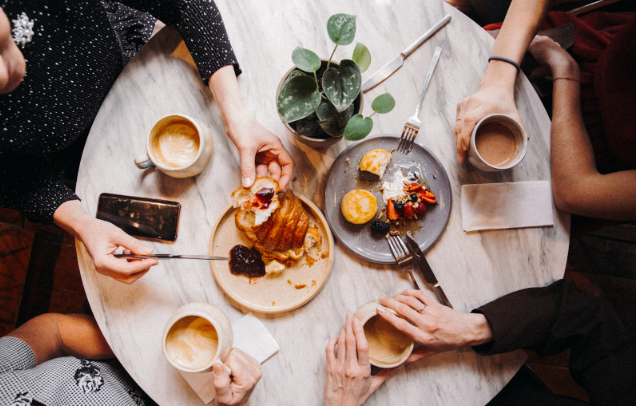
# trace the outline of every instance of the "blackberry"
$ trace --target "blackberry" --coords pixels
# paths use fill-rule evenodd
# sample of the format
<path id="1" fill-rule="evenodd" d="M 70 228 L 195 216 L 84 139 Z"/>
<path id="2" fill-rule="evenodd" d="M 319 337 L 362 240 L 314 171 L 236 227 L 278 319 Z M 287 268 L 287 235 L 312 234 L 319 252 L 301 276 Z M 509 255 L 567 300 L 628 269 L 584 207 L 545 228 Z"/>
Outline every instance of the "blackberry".
<path id="1" fill-rule="evenodd" d="M 372 231 L 376 233 L 384 235 L 385 234 L 390 231 L 390 226 L 388 223 L 380 221 L 376 221 L 372 223 Z"/>
<path id="2" fill-rule="evenodd" d="M 404 204 L 401 202 L 397 202 L 394 204 L 394 208 L 397 210 L 403 210 L 404 208 Z"/>

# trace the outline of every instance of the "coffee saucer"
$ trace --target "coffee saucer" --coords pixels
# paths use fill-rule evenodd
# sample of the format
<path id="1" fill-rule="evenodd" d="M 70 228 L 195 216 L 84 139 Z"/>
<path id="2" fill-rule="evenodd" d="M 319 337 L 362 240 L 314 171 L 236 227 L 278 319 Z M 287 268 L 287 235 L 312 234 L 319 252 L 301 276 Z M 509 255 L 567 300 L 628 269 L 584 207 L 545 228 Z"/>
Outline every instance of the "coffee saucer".
<path id="1" fill-rule="evenodd" d="M 314 298 L 325 284 L 330 274 L 335 256 L 334 240 L 323 214 L 316 205 L 304 196 L 297 194 L 310 217 L 310 224 L 317 227 L 322 238 L 321 247 L 314 247 L 297 262 L 279 273 L 258 278 L 251 278 L 231 274 L 228 261 L 211 261 L 212 271 L 217 283 L 224 292 L 240 305 L 255 312 L 266 313 L 281 313 L 296 309 L 304 305 Z M 213 229 L 210 244 L 210 255 L 227 257 L 233 247 L 240 244 L 249 247 L 253 245 L 235 225 L 235 208 L 231 205 L 222 214 Z"/>

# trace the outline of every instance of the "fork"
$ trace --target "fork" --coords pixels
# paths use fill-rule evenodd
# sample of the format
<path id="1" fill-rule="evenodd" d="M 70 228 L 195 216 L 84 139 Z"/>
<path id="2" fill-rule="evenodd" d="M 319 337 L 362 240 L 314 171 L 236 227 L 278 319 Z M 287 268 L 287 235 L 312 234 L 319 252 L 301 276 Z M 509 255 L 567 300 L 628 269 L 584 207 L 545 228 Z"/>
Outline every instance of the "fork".
<path id="1" fill-rule="evenodd" d="M 420 291 L 420 288 L 415 280 L 411 265 L 412 265 L 412 256 L 404 243 L 399 236 L 390 235 L 387 238 L 391 251 L 402 271 L 409 274 L 413 284 L 416 289 Z"/>
<path id="2" fill-rule="evenodd" d="M 410 152 L 415 139 L 417 136 L 421 126 L 421 122 L 418 117 L 419 112 L 423 99 L 425 93 L 428 87 L 434 71 L 439 60 L 442 49 L 441 47 L 437 47 L 434 53 L 425 82 L 424 87 L 421 93 L 416 109 L 415 114 L 411 117 L 408 118 L 403 130 L 397 150 L 406 154 Z"/>

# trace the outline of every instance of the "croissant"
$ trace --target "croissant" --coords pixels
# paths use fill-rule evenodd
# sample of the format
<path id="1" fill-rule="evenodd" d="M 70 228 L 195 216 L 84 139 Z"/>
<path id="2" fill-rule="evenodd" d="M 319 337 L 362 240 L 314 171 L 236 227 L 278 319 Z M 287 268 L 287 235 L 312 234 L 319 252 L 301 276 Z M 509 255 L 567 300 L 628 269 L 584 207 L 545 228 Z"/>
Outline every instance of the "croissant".
<path id="1" fill-rule="evenodd" d="M 321 236 L 317 229 L 309 225 L 309 216 L 301 200 L 289 189 L 284 192 L 278 192 L 275 200 L 276 208 L 271 213 L 268 219 L 259 225 L 255 224 L 257 217 L 262 218 L 262 206 L 261 202 L 256 194 L 264 187 L 278 191 L 278 183 L 272 178 L 258 178 L 254 183 L 259 182 L 259 190 L 249 190 L 253 193 L 244 192 L 240 189 L 234 192 L 235 206 L 240 208 L 235 215 L 235 221 L 236 225 L 266 258 L 284 261 L 290 259 L 299 260 L 306 251 L 313 246 L 321 243 Z M 272 202 L 267 209 L 275 202 L 272 198 Z"/>

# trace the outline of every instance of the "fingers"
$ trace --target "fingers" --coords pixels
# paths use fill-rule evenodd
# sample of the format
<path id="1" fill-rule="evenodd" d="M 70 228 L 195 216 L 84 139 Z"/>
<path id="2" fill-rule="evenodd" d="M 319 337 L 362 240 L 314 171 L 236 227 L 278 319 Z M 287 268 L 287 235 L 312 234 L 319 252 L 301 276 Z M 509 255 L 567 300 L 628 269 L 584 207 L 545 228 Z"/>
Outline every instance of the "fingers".
<path id="1" fill-rule="evenodd" d="M 401 316 L 409 320 L 414 321 L 420 314 L 414 309 L 416 308 L 419 310 L 423 305 L 412 307 L 399 301 L 394 298 L 386 298 L 382 297 L 378 299 L 382 305 L 392 309 L 396 312 Z"/>
<path id="2" fill-rule="evenodd" d="M 357 345 L 358 364 L 362 367 L 368 367 L 370 368 L 368 343 L 364 331 L 363 326 L 359 319 L 353 316 L 353 331 Z"/>
<path id="3" fill-rule="evenodd" d="M 148 255 L 154 252 L 152 248 L 144 244 L 139 240 L 133 237 L 126 233 L 122 230 L 114 226 L 111 230 L 112 230 L 112 234 L 109 236 L 112 243 L 116 244 L 117 246 L 121 246 L 133 253 L 139 255 Z"/>
<path id="4" fill-rule="evenodd" d="M 112 255 L 104 255 L 98 258 L 94 258 L 95 268 L 101 273 L 116 273 L 123 277 L 126 276 L 132 276 L 135 274 L 149 270 L 150 267 L 158 264 L 157 260 L 153 258 L 146 259 L 138 261 L 129 262 L 125 259 L 116 258 Z"/>
<path id="5" fill-rule="evenodd" d="M 394 299 L 412 308 L 415 312 L 419 314 L 424 308 L 425 310 L 426 305 L 416 298 L 412 296 L 402 295 L 395 295 Z M 412 315 L 410 316 L 416 318 L 418 315 Z M 415 321 L 414 318 L 410 320 Z"/>
<path id="6" fill-rule="evenodd" d="M 256 178 L 263 177 L 267 176 L 268 170 L 268 165 L 264 164 L 258 164 L 256 167 Z"/>
<path id="7" fill-rule="evenodd" d="M 338 342 L 336 358 L 338 367 L 339 370 L 343 370 L 344 368 L 346 353 L 345 334 L 345 328 L 342 328 L 340 334 L 338 338 Z"/>
<path id="8" fill-rule="evenodd" d="M 415 298 L 419 301 L 423 303 L 424 305 L 429 306 L 437 304 L 433 299 L 420 290 L 410 289 L 408 289 L 401 293 L 401 295 L 414 297 Z M 417 311 L 420 308 L 416 308 Z"/>
<path id="9" fill-rule="evenodd" d="M 429 348 L 423 346 L 414 350 L 404 363 L 411 363 L 431 355 L 438 353 L 438 351 L 433 350 Z"/>
<path id="10" fill-rule="evenodd" d="M 284 190 L 291 180 L 292 179 L 293 171 L 295 165 L 294 161 L 288 151 L 281 145 L 282 150 L 278 157 L 278 162 L 282 169 L 280 178 L 279 183 L 281 190 Z"/>
<path id="11" fill-rule="evenodd" d="M 338 339 L 337 337 L 334 337 L 329 340 L 325 350 L 326 352 L 327 366 L 328 368 L 332 368 L 336 366 L 336 359 L 335 350 Z"/>
<path id="12" fill-rule="evenodd" d="M 397 316 L 393 313 L 387 310 L 380 305 L 377 309 L 378 315 L 386 320 L 398 330 L 402 332 L 410 337 L 416 341 L 417 336 L 419 331 L 417 327 L 414 326 L 404 319 Z M 382 303 L 382 299 L 379 301 L 384 305 L 390 308 L 399 307 L 395 305 L 406 307 L 408 307 L 390 298 L 384 298 L 387 303 Z M 412 309 L 409 311 L 414 312 Z"/>
<path id="13" fill-rule="evenodd" d="M 551 74 L 550 68 L 546 66 L 542 66 L 533 70 L 530 75 L 529 78 L 530 81 L 534 81 L 541 78 L 548 76 L 552 75 Z"/>
<path id="14" fill-rule="evenodd" d="M 346 363 L 350 366 L 357 365 L 358 361 L 356 353 L 357 353 L 357 348 L 356 337 L 353 331 L 353 321 L 354 317 L 350 313 L 346 315 L 345 331 L 346 353 Z"/>
<path id="15" fill-rule="evenodd" d="M 232 381 L 230 375 L 227 371 L 224 364 L 218 363 L 213 365 L 214 378 L 213 382 L 216 394 L 216 398 L 219 402 L 228 403 L 232 400 L 232 394 L 231 385 Z"/>
<path id="16" fill-rule="evenodd" d="M 471 134 L 473 130 L 476 122 L 465 118 L 462 120 L 462 124 L 461 129 L 458 134 L 458 138 L 456 144 L 457 151 L 458 155 L 458 162 L 463 163 L 466 159 L 466 151 L 468 150 L 470 143 Z"/>
<path id="17" fill-rule="evenodd" d="M 270 176 L 278 181 L 280 180 L 280 178 L 282 170 L 280 165 L 277 161 L 273 161 L 269 163 L 269 168 L 268 166 Z M 282 191 L 285 188 L 281 188 Z M 279 182 L 279 186 L 280 188 L 280 184 Z"/>
<path id="18" fill-rule="evenodd" d="M 256 150 L 250 147 L 245 147 L 240 150 L 241 168 L 242 187 L 246 188 L 251 187 L 255 179 L 256 173 L 256 165 L 255 161 L 256 157 Z"/>
<path id="19" fill-rule="evenodd" d="M 262 376 L 261 366 L 259 362 L 238 348 L 233 348 L 224 363 L 231 369 L 233 378 L 233 383 L 244 391 L 243 393 L 251 392 Z"/>

